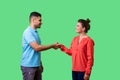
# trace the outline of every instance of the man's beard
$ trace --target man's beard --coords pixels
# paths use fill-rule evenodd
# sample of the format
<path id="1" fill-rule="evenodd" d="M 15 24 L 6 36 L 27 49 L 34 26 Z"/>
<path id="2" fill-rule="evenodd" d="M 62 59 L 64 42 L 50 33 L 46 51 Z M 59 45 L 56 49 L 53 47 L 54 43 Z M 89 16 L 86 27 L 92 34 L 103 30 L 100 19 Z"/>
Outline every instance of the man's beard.
<path id="1" fill-rule="evenodd" d="M 38 28 L 41 28 L 41 25 L 39 25 Z"/>
<path id="2" fill-rule="evenodd" d="M 36 28 L 41 28 L 41 25 L 36 25 Z"/>

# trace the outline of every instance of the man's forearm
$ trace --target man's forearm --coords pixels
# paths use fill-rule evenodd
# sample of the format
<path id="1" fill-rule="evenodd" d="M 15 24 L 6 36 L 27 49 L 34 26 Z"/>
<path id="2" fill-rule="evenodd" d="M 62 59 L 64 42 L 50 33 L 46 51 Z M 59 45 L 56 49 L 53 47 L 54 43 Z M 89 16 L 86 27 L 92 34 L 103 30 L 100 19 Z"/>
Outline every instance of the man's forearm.
<path id="1" fill-rule="evenodd" d="M 40 45 L 36 42 L 32 42 L 30 45 L 34 50 L 38 52 L 41 51 L 47 50 L 53 48 L 55 48 L 58 43 L 53 44 L 45 46 L 41 45 Z"/>
<path id="2" fill-rule="evenodd" d="M 36 50 L 38 51 L 42 51 L 50 49 L 54 47 L 54 44 L 46 46 L 39 45 L 41 46 L 38 46 Z"/>

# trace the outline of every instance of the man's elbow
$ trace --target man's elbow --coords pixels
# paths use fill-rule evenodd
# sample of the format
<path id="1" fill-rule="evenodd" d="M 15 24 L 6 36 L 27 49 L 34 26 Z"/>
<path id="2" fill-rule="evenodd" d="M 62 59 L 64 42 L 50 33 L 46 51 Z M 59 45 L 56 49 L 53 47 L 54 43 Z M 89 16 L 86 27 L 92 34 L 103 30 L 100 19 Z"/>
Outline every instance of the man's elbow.
<path id="1" fill-rule="evenodd" d="M 36 47 L 33 49 L 37 52 L 42 51 L 42 48 L 40 47 Z"/>

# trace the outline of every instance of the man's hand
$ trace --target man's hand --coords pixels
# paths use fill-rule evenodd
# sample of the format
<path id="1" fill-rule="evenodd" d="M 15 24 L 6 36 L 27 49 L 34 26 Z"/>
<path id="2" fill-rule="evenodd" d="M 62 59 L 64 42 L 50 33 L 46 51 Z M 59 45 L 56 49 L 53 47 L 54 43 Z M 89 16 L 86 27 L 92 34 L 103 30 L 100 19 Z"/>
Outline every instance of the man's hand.
<path id="1" fill-rule="evenodd" d="M 39 67 L 41 72 L 42 73 L 44 69 L 42 65 Z"/>
<path id="2" fill-rule="evenodd" d="M 60 43 L 56 42 L 53 46 L 53 47 L 55 50 L 58 49 L 58 44 Z"/>
<path id="3" fill-rule="evenodd" d="M 60 48 L 65 45 L 61 44 L 60 44 L 57 42 L 55 43 L 53 48 L 56 49 Z"/>
<path id="4" fill-rule="evenodd" d="M 57 47 L 60 48 L 65 45 L 61 44 L 57 44 Z"/>
<path id="5" fill-rule="evenodd" d="M 89 80 L 90 75 L 85 74 L 84 76 L 84 80 Z"/>

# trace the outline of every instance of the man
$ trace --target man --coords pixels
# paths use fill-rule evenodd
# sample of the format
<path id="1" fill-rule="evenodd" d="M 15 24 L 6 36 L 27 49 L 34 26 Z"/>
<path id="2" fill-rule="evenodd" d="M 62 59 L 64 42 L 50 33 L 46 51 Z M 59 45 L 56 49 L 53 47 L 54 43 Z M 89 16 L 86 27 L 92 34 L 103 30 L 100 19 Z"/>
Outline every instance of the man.
<path id="1" fill-rule="evenodd" d="M 42 80 L 41 74 L 43 69 L 41 59 L 41 53 L 39 52 L 53 48 L 55 49 L 57 48 L 56 44 L 57 46 L 57 43 L 45 46 L 41 45 L 41 41 L 37 31 L 37 29 L 41 27 L 42 21 L 41 14 L 37 12 L 32 12 L 29 17 L 30 21 L 30 26 L 24 31 L 22 39 L 22 49 L 23 49 L 22 53 L 21 68 L 23 76 L 23 80 Z"/>

